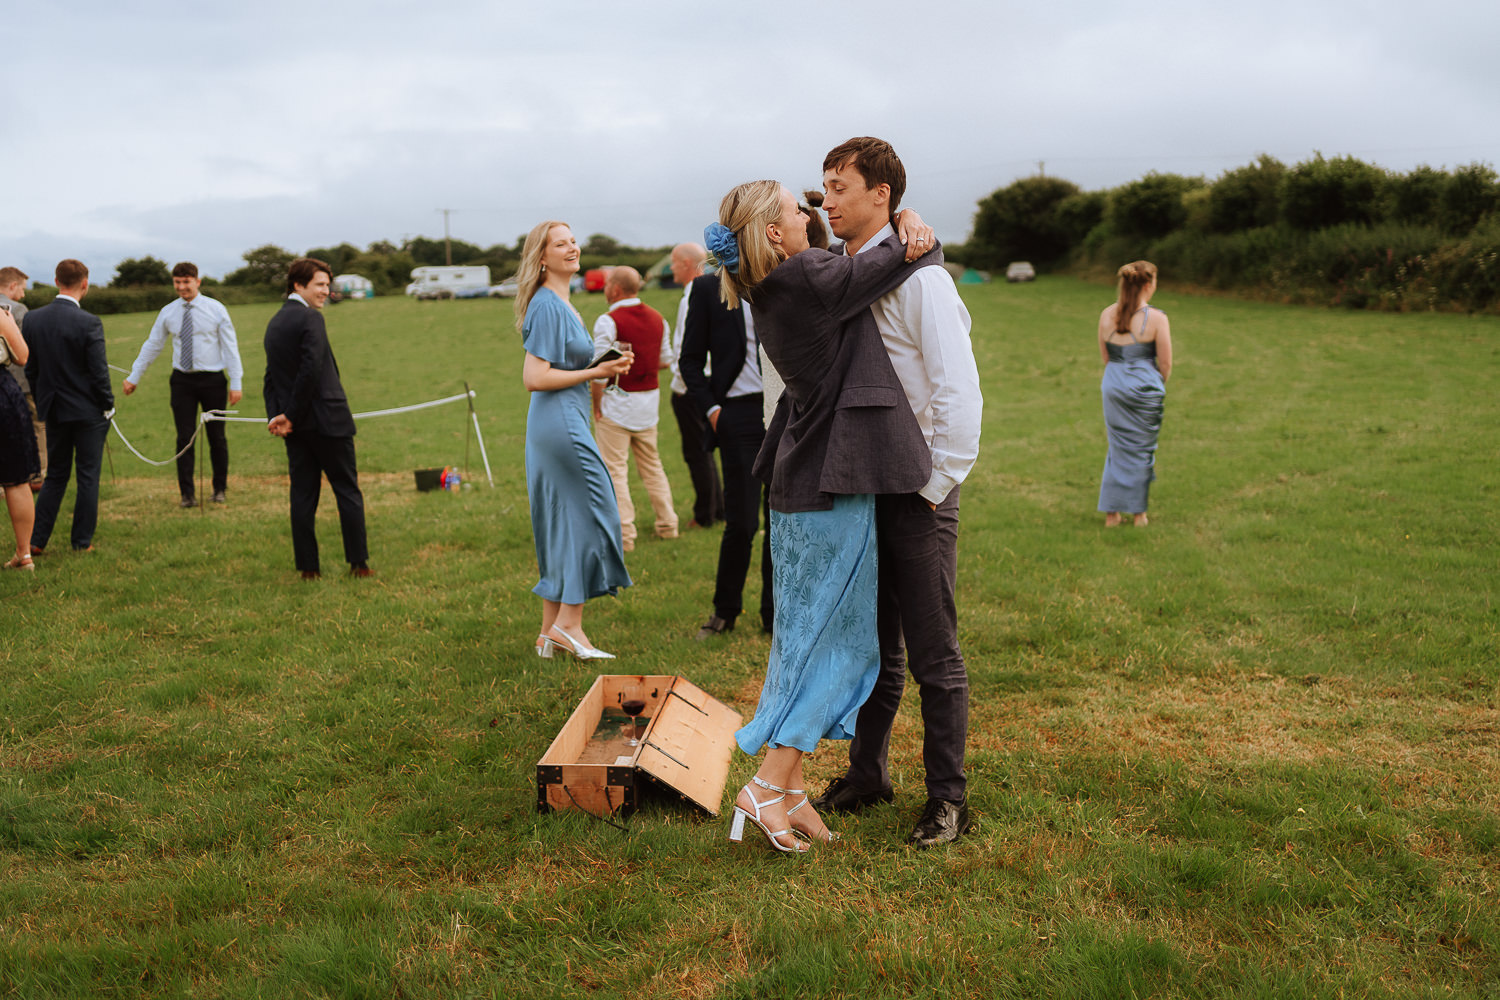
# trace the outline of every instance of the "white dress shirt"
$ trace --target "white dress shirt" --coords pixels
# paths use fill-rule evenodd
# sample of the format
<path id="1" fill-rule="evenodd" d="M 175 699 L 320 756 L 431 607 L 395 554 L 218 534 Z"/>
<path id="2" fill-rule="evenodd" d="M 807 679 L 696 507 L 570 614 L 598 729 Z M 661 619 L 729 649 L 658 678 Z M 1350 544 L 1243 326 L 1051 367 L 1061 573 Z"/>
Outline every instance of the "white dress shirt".
<path id="1" fill-rule="evenodd" d="M 877 301 L 871 308 L 887 350 L 932 453 L 932 473 L 927 485 L 918 492 L 931 503 L 941 503 L 955 486 L 963 482 L 977 458 L 982 412 L 982 395 L 970 338 L 971 319 L 948 272 L 941 266 L 925 266 L 915 271 L 903 284 Z M 859 249 L 862 253 L 893 235 L 892 226 L 886 225 Z"/>
<path id="2" fill-rule="evenodd" d="M 243 368 L 237 347 L 236 333 L 226 308 L 217 301 L 199 293 L 191 301 L 193 320 L 193 372 L 222 371 L 228 376 L 230 390 L 240 391 L 242 387 Z M 148 368 L 161 353 L 169 336 L 172 343 L 172 362 L 174 370 L 180 370 L 181 354 L 180 330 L 187 301 L 179 297 L 160 311 L 128 377 L 133 384 L 139 384 Z"/>
<path id="3" fill-rule="evenodd" d="M 603 416 L 628 430 L 635 432 L 645 431 L 657 426 L 659 415 L 659 389 L 620 392 L 605 391 L 599 407 Z M 596 357 L 618 339 L 616 323 L 610 315 L 615 309 L 642 304 L 637 296 L 612 303 L 608 311 L 597 319 L 593 331 Z M 664 318 L 660 365 L 676 370 L 676 353 L 672 340 L 672 330 Z"/>

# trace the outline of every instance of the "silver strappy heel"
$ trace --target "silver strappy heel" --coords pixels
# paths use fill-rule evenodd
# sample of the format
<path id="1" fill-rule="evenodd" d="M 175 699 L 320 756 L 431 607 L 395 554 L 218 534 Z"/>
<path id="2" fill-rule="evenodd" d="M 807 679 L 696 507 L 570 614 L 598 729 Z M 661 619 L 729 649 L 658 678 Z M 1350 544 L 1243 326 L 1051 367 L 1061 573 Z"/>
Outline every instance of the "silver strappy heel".
<path id="1" fill-rule="evenodd" d="M 778 838 L 793 835 L 790 828 L 772 832 L 761 818 L 761 810 L 765 807 L 776 804 L 784 800 L 788 790 L 765 781 L 757 776 L 752 776 L 749 783 L 742 788 L 752 804 L 754 815 L 735 804 L 729 839 L 735 842 L 742 842 L 744 826 L 747 819 L 763 832 L 774 849 L 784 853 L 804 853 L 807 849 L 805 844 L 795 838 L 792 847 L 782 843 Z M 779 793 L 776 797 L 766 800 L 758 800 L 751 789 L 750 784 Z"/>

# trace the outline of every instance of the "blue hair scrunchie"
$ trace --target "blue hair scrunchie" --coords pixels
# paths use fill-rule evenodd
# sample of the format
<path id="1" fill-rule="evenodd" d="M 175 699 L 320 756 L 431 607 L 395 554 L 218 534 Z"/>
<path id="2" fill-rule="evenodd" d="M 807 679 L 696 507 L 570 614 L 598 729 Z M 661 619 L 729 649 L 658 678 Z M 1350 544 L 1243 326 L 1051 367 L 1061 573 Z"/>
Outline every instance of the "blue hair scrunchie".
<path id="1" fill-rule="evenodd" d="M 733 231 L 721 223 L 715 222 L 705 228 L 704 233 L 705 244 L 707 248 L 720 265 L 732 273 L 737 273 L 739 261 L 739 245 Z"/>

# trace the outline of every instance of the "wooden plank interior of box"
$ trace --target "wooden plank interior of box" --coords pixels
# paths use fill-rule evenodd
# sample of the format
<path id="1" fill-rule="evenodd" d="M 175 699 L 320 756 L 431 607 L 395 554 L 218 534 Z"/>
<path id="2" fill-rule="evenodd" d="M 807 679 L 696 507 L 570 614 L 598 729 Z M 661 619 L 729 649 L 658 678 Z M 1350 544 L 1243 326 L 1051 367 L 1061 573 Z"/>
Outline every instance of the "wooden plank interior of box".
<path id="1" fill-rule="evenodd" d="M 599 723 L 603 708 L 603 692 L 605 679 L 602 675 L 597 677 L 537 765 L 555 765 L 570 764 L 578 760 Z"/>
<path id="2" fill-rule="evenodd" d="M 734 741 L 734 733 L 741 725 L 741 716 L 684 678 L 677 677 L 643 737 L 637 756 L 637 766 L 646 773 L 712 815 L 719 815 Z"/>

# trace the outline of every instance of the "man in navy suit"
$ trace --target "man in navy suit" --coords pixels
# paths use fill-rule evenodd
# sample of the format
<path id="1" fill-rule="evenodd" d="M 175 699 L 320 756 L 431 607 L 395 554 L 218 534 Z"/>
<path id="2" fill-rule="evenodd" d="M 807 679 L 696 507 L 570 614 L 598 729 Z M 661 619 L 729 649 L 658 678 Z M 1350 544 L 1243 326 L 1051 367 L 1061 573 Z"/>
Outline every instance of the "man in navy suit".
<path id="1" fill-rule="evenodd" d="M 30 352 L 24 371 L 32 387 L 39 417 L 45 421 L 48 453 L 47 474 L 39 495 L 30 546 L 34 555 L 43 553 L 51 535 L 76 459 L 77 485 L 70 538 L 73 550 L 90 552 L 98 518 L 98 494 L 103 451 L 114 403 L 101 321 L 81 308 L 81 300 L 89 289 L 87 266 L 75 259 L 65 259 L 56 266 L 55 279 L 59 294 L 52 303 L 29 312 L 22 330 Z"/>
<path id="2" fill-rule="evenodd" d="M 289 265 L 286 301 L 268 324 L 264 341 L 267 363 L 263 389 L 270 432 L 284 439 L 288 457 L 290 484 L 290 510 L 295 563 L 305 581 L 321 576 L 315 527 L 322 477 L 326 475 L 337 502 L 345 555 L 354 576 L 370 577 L 362 493 L 358 486 L 354 444 L 355 426 L 320 312 L 330 293 L 331 270 L 328 264 L 313 258 L 299 258 Z"/>
<path id="3" fill-rule="evenodd" d="M 742 609 L 742 593 L 763 511 L 769 520 L 763 488 L 751 471 L 764 439 L 763 391 L 753 319 L 747 306 L 731 310 L 721 301 L 719 275 L 706 275 L 692 280 L 679 367 L 689 397 L 708 420 L 719 452 L 723 473 L 724 528 L 717 570 L 713 612 L 697 635 L 701 641 L 731 630 Z M 772 632 L 774 612 L 769 532 L 764 532 L 762 547 L 762 585 L 760 605 L 763 630 Z"/>

